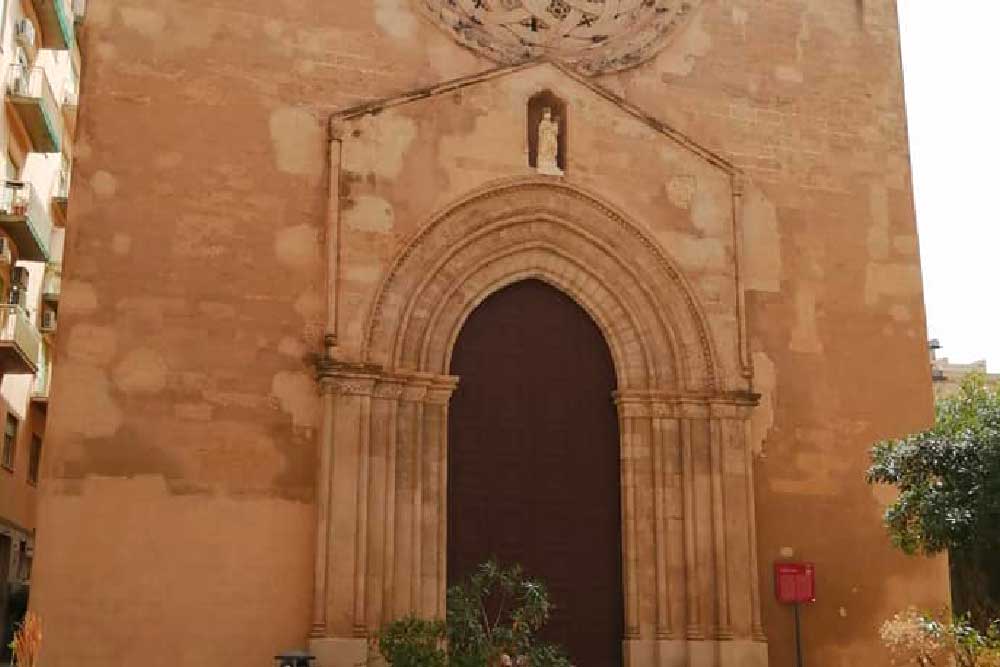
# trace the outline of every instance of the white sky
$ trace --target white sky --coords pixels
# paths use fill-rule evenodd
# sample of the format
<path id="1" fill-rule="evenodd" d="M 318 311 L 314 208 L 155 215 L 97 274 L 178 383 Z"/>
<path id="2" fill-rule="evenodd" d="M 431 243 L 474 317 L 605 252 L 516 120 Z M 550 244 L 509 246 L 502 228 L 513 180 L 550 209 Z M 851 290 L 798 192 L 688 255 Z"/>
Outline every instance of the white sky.
<path id="1" fill-rule="evenodd" d="M 1000 371 L 1000 171 L 1000 2 L 995 0 L 898 0 L 903 44 L 903 55 L 915 190 L 930 338 L 940 338 L 944 355 L 959 363 L 987 358 L 992 372 Z"/>

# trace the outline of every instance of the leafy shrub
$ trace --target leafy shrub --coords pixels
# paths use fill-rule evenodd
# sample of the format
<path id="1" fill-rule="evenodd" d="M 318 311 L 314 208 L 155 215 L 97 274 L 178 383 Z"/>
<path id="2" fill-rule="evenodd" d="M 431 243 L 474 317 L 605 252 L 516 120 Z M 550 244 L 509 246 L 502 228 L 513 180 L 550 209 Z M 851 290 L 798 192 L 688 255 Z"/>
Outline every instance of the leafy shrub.
<path id="1" fill-rule="evenodd" d="M 445 636 L 445 624 L 440 621 L 430 621 L 409 616 L 392 623 L 385 627 L 377 638 L 379 653 L 385 658 L 386 662 L 394 667 L 446 667 L 447 657 L 443 647 Z"/>
<path id="2" fill-rule="evenodd" d="M 900 493 L 886 511 L 885 522 L 894 544 L 908 554 L 935 554 L 948 551 L 951 557 L 954 607 L 970 614 L 975 625 L 983 632 L 1000 614 L 1000 565 L 996 555 L 1000 549 L 1000 386 L 988 384 L 982 375 L 972 375 L 965 379 L 956 395 L 941 399 L 937 405 L 935 426 L 928 431 L 897 440 L 880 443 L 873 450 L 868 482 L 895 486 Z"/>
<path id="3" fill-rule="evenodd" d="M 447 616 L 445 622 L 420 619 L 410 616 L 386 625 L 376 639 L 379 654 L 393 667 L 529 667 L 570 667 L 570 662 L 560 648 L 538 640 L 537 634 L 550 618 L 552 610 L 547 591 L 541 582 L 527 578 L 519 566 L 504 568 L 492 560 L 479 566 L 476 572 L 463 583 L 450 588 L 447 593 Z"/>
<path id="4" fill-rule="evenodd" d="M 911 607 L 883 624 L 880 633 L 883 642 L 893 653 L 896 658 L 921 667 L 932 667 L 952 665 L 959 667 L 1000 667 L 1000 625 L 994 623 L 984 632 L 980 632 L 969 623 L 968 617 L 946 620 L 942 617 L 919 612 Z"/>

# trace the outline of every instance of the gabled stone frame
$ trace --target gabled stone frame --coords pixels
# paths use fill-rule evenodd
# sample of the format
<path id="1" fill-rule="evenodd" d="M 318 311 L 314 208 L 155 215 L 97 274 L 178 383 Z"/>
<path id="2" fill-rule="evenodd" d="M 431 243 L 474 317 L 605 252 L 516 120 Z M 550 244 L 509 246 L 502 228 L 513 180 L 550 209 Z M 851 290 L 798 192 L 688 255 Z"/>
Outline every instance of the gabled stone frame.
<path id="1" fill-rule="evenodd" d="M 460 379 L 447 375 L 452 346 L 468 314 L 493 292 L 525 278 L 542 279 L 570 296 L 588 312 L 605 335 L 616 367 L 622 456 L 623 560 L 626 665 L 766 665 L 766 648 L 761 624 L 749 418 L 757 398 L 750 393 L 725 391 L 713 345 L 719 344 L 694 293 L 674 264 L 640 227 L 596 196 L 559 179 L 535 177 L 490 183 L 436 214 L 406 242 L 387 272 L 368 316 L 361 359 L 335 359 L 338 252 L 337 210 L 330 217 L 330 349 L 318 368 L 324 411 L 319 487 L 314 650 L 343 664 L 363 656 L 364 641 L 385 621 L 410 613 L 443 618 L 446 580 L 447 428 L 449 398 Z M 738 255 L 741 178 L 726 162 L 701 148 L 689 150 L 729 173 L 733 187 L 733 223 Z M 339 116 L 340 120 L 454 89 L 455 82 Z M 743 326 L 721 344 L 739 346 L 743 377 L 751 378 Z M 339 136 L 332 141 L 331 202 L 337 207 Z M 689 140 L 657 125 L 660 131 L 686 146 Z"/>

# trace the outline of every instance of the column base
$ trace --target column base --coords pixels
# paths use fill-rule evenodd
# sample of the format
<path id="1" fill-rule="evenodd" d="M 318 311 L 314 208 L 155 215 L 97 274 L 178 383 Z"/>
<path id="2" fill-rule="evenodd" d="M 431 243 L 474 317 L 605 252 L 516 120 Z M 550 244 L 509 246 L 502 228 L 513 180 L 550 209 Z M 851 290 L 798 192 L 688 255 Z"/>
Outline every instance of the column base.
<path id="1" fill-rule="evenodd" d="M 744 641 L 630 640 L 623 643 L 625 667 L 768 667 L 767 643 L 762 642 Z M 309 640 L 310 653 L 318 658 L 314 667 L 357 667 L 366 663 L 368 656 L 368 641 L 360 638 L 322 638 Z"/>
<path id="2" fill-rule="evenodd" d="M 746 667 L 768 667 L 768 646 L 766 642 L 740 640 L 742 641 L 729 641 L 719 642 L 719 654 L 720 658 L 719 665 L 723 667 L 735 666 Z"/>
<path id="3" fill-rule="evenodd" d="M 768 667 L 768 652 L 766 643 L 746 640 L 727 641 L 643 640 L 628 640 L 623 643 L 625 667 Z"/>
<path id="4" fill-rule="evenodd" d="M 368 656 L 368 643 L 366 639 L 360 638 L 312 638 L 309 642 L 310 653 L 316 657 L 315 667 L 357 667 L 366 663 Z"/>

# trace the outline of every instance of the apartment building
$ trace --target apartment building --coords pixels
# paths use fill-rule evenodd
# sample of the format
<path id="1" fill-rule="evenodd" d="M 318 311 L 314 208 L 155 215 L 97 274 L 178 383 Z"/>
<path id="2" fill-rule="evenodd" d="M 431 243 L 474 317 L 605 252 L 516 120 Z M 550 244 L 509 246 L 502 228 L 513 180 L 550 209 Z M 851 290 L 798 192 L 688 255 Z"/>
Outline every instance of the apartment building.
<path id="1" fill-rule="evenodd" d="M 987 360 L 983 359 L 969 363 L 956 363 L 945 357 L 939 357 L 939 352 L 942 348 L 941 342 L 934 338 L 929 343 L 931 358 L 931 367 L 935 398 L 939 399 L 953 395 L 957 392 L 965 378 L 973 374 L 982 375 L 989 383 L 1000 383 L 1000 373 L 990 373 Z"/>
<path id="2" fill-rule="evenodd" d="M 61 287 L 61 271 L 76 119 L 81 58 L 75 29 L 85 10 L 85 2 L 65 0 L 0 0 L 0 73 L 3 83 L 3 159 L 0 168 L 0 307 L 0 419 L 4 428 L 0 453 L 0 620 L 4 634 L 1 650 L 6 653 L 11 631 L 27 604 L 34 546 L 36 492 L 44 443 L 49 383 L 52 371 L 51 341 L 55 334 Z"/>

